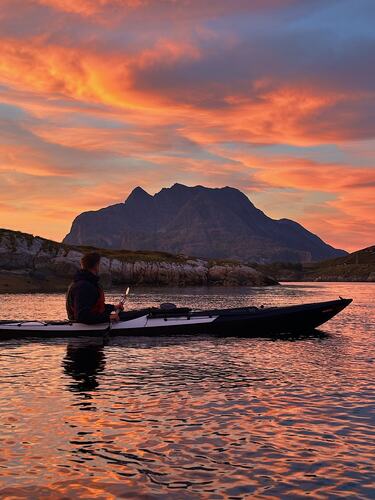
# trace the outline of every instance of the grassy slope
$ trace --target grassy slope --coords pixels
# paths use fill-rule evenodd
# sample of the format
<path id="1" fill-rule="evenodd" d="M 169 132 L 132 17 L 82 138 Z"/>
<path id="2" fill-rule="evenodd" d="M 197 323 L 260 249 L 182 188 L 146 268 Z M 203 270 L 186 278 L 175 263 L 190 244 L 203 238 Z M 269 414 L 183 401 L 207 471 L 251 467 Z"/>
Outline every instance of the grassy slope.
<path id="1" fill-rule="evenodd" d="M 368 277 L 371 273 L 375 273 L 375 246 L 372 246 L 352 253 L 346 256 L 328 260 L 313 264 L 280 263 L 276 263 L 264 265 L 254 265 L 257 269 L 274 277 L 279 280 L 306 280 L 306 281 L 318 279 L 322 281 L 325 279 L 330 280 L 336 278 L 339 280 L 356 281 L 366 281 Z"/>
<path id="2" fill-rule="evenodd" d="M 375 246 L 372 246 L 343 257 L 332 259 L 315 264 L 312 268 L 306 270 L 306 275 L 313 277 L 336 276 L 342 279 L 346 279 L 350 280 L 356 277 L 363 279 L 367 279 L 368 276 L 375 271 Z"/>

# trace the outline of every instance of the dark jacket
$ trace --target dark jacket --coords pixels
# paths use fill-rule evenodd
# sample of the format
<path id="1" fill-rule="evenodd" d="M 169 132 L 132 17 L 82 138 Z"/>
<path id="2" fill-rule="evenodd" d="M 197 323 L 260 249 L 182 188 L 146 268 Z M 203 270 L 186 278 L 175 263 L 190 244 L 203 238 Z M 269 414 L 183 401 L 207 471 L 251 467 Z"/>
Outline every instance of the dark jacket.
<path id="1" fill-rule="evenodd" d="M 101 323 L 109 321 L 110 313 L 115 310 L 115 306 L 111 305 L 105 303 L 104 293 L 102 288 L 99 283 L 99 277 L 90 272 L 85 270 L 81 270 L 76 273 L 73 281 L 68 290 L 66 297 L 66 307 L 69 320 L 89 324 Z"/>

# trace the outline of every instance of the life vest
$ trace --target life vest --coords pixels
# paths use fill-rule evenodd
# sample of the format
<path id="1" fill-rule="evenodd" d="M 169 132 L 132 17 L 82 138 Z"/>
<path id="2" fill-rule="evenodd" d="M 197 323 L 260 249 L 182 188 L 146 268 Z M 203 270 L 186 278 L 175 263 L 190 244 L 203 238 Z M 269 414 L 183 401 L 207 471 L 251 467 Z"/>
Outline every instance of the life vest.
<path id="1" fill-rule="evenodd" d="M 99 286 L 98 287 L 99 297 L 97 301 L 92 308 L 91 311 L 94 314 L 100 314 L 104 313 L 105 309 L 105 298 L 103 289 Z"/>

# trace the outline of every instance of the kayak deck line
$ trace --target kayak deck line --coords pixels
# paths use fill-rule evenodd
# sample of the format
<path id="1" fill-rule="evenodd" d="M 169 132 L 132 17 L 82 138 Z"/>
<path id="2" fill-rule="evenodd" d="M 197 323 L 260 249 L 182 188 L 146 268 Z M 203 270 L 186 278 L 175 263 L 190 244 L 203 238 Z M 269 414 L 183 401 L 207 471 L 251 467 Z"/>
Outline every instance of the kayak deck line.
<path id="1" fill-rule="evenodd" d="M 74 323 L 70 321 L 6 320 L 0 321 L 0 339 L 38 337 L 46 338 L 61 337 L 92 336 L 116 336 L 196 334 L 207 334 L 238 335 L 250 337 L 265 337 L 274 335 L 312 330 L 328 321 L 351 303 L 352 299 L 341 299 L 323 302 L 274 307 L 246 307 L 222 309 L 198 310 L 177 307 L 169 309 L 155 308 L 136 309 L 121 313 L 120 322 L 93 324 Z"/>

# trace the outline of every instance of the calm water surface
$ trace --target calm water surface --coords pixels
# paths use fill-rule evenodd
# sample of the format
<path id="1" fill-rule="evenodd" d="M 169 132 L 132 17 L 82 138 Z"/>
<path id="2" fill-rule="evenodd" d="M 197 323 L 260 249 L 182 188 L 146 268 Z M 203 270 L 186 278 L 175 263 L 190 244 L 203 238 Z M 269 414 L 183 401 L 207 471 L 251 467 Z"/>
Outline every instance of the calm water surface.
<path id="1" fill-rule="evenodd" d="M 275 288 L 201 289 L 133 291 L 128 307 L 152 305 L 165 301 L 200 307 L 296 303 L 332 299 L 340 295 L 354 298 L 353 304 L 314 335 L 299 339 L 271 340 L 204 337 L 113 339 L 104 345 L 100 340 L 1 341 L 0 349 L 0 498 L 102 499 L 127 498 L 162 498 L 179 499 L 212 498 L 375 498 L 374 474 L 375 284 L 292 284 Z M 65 317 L 63 295 L 0 295 L 0 318 L 60 319 Z"/>

